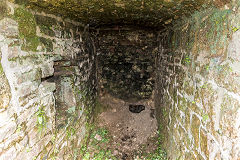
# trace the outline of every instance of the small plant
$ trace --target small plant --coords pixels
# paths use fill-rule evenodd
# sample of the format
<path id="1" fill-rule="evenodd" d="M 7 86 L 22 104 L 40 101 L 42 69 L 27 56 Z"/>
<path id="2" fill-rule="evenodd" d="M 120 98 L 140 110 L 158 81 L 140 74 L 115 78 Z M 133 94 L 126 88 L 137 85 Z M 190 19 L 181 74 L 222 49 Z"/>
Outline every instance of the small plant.
<path id="1" fill-rule="evenodd" d="M 46 128 L 47 120 L 45 111 L 42 109 L 45 107 L 40 107 L 36 114 L 37 116 L 37 123 L 38 131 L 40 134 L 41 135 L 42 135 L 43 129 Z"/>
<path id="2" fill-rule="evenodd" d="M 205 67 L 206 71 L 209 71 L 209 65 L 206 65 Z"/>
<path id="3" fill-rule="evenodd" d="M 190 64 L 191 62 L 191 60 L 189 56 L 185 56 L 184 60 L 185 64 Z"/>
<path id="4" fill-rule="evenodd" d="M 31 148 L 29 147 L 27 147 L 26 150 L 27 153 L 31 151 Z"/>
<path id="5" fill-rule="evenodd" d="M 97 143 L 101 142 L 102 143 L 109 142 L 108 130 L 107 130 L 104 128 L 100 128 L 98 129 L 91 134 L 90 138 L 94 139 L 93 140 L 93 143 Z M 95 139 L 96 135 L 101 137 L 101 139 L 99 142 L 96 138 Z"/>
<path id="6" fill-rule="evenodd" d="M 67 138 L 70 139 L 71 136 L 75 135 L 76 131 L 76 129 L 72 127 L 69 127 L 71 128 L 67 129 L 66 134 L 67 134 Z"/>
<path id="7" fill-rule="evenodd" d="M 209 118 L 208 114 L 203 114 L 202 117 L 203 122 L 206 122 Z"/>
<path id="8" fill-rule="evenodd" d="M 117 159 L 113 156 L 111 151 L 105 147 L 107 146 L 107 145 L 110 140 L 109 131 L 104 128 L 97 128 L 93 126 L 91 128 L 92 132 L 90 135 L 90 137 L 88 145 L 85 145 L 81 147 L 80 154 L 83 157 L 80 159 L 87 160 L 93 159 L 98 160 L 107 160 L 111 159 L 113 160 Z"/>
<path id="9" fill-rule="evenodd" d="M 20 124 L 17 128 L 16 132 L 19 133 L 22 129 L 23 128 Z"/>
<path id="10" fill-rule="evenodd" d="M 231 26 L 233 32 L 235 32 L 239 30 L 240 28 L 235 27 Z"/>
<path id="11" fill-rule="evenodd" d="M 206 89 L 207 88 L 208 84 L 206 83 L 205 83 L 199 88 Z"/>

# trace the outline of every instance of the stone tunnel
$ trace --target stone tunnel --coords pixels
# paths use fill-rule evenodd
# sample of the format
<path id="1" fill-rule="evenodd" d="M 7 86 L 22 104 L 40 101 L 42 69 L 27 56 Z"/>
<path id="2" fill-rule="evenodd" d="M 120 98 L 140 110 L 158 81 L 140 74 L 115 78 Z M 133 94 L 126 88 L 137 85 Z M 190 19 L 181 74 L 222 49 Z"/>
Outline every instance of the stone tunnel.
<path id="1" fill-rule="evenodd" d="M 0 0 L 0 160 L 103 160 L 107 159 L 138 160 L 240 160 L 240 7 L 239 0 L 97 0 Z M 130 106 L 145 107 L 137 113 L 130 113 Z M 129 133 L 130 128 L 135 131 L 133 135 Z M 120 127 L 125 124 L 125 128 Z"/>

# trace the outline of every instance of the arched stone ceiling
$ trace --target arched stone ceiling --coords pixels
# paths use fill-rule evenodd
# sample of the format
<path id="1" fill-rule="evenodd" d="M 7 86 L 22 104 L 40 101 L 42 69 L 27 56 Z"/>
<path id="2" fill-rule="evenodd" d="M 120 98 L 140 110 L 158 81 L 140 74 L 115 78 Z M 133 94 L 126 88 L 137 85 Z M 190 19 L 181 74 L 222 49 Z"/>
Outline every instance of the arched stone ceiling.
<path id="1" fill-rule="evenodd" d="M 43 10 L 52 13 L 57 14 L 88 24 L 93 27 L 104 25 L 114 25 L 118 24 L 127 25 L 134 25 L 148 27 L 161 28 L 172 22 L 173 20 L 188 14 L 198 9 L 203 5 L 209 4 L 210 0 L 15 0 L 16 3 L 23 3 L 31 8 Z M 224 4 L 226 0 L 214 0 L 219 1 L 218 4 L 220 5 Z"/>

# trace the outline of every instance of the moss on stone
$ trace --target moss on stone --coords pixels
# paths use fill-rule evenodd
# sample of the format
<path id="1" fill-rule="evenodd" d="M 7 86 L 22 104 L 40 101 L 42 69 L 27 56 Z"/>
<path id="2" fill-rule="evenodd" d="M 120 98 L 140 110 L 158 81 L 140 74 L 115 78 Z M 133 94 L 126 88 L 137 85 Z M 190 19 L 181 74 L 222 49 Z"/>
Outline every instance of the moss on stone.
<path id="1" fill-rule="evenodd" d="M 49 12 L 54 13 L 60 14 L 66 17 L 73 19 L 78 20 L 86 24 L 99 25 L 118 23 L 122 23 L 136 25 L 142 25 L 154 27 L 161 27 L 170 23 L 174 19 L 176 19 L 188 13 L 192 13 L 195 9 L 199 9 L 206 0 L 196 0 L 192 1 L 186 0 L 181 1 L 181 3 L 177 1 L 170 1 L 158 0 L 154 1 L 150 0 L 136 0 L 132 1 L 118 0 L 109 0 L 106 4 L 106 0 L 79 1 L 71 0 L 66 1 L 58 0 L 45 1 L 27 0 L 23 0 L 28 2 L 28 3 L 32 8 Z"/>
<path id="2" fill-rule="evenodd" d="M 43 43 L 43 44 L 46 48 L 47 52 L 53 52 L 53 44 L 51 39 L 43 38 L 45 37 L 40 37 L 40 42 Z"/>
<path id="3" fill-rule="evenodd" d="M 33 37 L 25 37 L 25 41 L 21 48 L 22 50 L 27 51 L 37 51 L 37 47 L 38 47 L 40 42 L 39 37 L 35 36 L 31 36 Z"/>
<path id="4" fill-rule="evenodd" d="M 15 10 L 14 17 L 17 21 L 19 25 L 19 33 L 20 37 L 23 41 L 22 50 L 29 51 L 37 51 L 37 47 L 38 47 L 40 41 L 38 37 L 36 35 L 36 22 L 34 17 L 31 12 L 30 12 L 25 9 L 20 7 Z"/>
<path id="5" fill-rule="evenodd" d="M 55 33 L 52 28 L 53 26 L 57 25 L 57 21 L 53 18 L 49 17 L 45 17 L 40 15 L 35 15 L 36 22 L 40 29 L 42 33 L 43 33 L 49 36 L 54 37 L 55 35 Z"/>
<path id="6" fill-rule="evenodd" d="M 13 0 L 16 4 L 25 5 L 28 3 L 28 0 Z"/>
<path id="7" fill-rule="evenodd" d="M 7 14 L 7 6 L 5 0 L 0 0 L 0 20 L 4 18 Z"/>

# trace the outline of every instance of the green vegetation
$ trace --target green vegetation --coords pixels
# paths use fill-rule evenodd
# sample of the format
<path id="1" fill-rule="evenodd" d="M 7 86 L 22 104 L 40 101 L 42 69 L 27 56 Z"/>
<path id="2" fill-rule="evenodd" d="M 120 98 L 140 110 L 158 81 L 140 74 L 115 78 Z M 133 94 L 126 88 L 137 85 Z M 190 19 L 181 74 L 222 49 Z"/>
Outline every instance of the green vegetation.
<path id="1" fill-rule="evenodd" d="M 41 106 L 37 112 L 36 114 L 37 118 L 37 124 L 38 132 L 40 133 L 40 137 L 42 135 L 44 130 L 47 126 L 46 127 L 47 123 L 47 119 L 46 114 L 44 110 L 45 107 L 43 106 Z"/>
<path id="2" fill-rule="evenodd" d="M 57 23 L 55 19 L 54 18 L 46 17 L 38 15 L 35 15 L 37 25 L 38 25 L 42 33 L 43 33 L 49 36 L 53 37 L 55 36 L 55 32 L 52 29 L 52 27 L 57 25 Z"/>
<path id="3" fill-rule="evenodd" d="M 0 20 L 4 18 L 7 14 L 7 7 L 5 6 L 7 6 L 5 1 L 4 0 L 0 0 Z"/>
<path id="4" fill-rule="evenodd" d="M 206 122 L 209 118 L 208 114 L 203 114 L 202 117 L 203 122 Z"/>
<path id="5" fill-rule="evenodd" d="M 152 153 L 146 153 L 145 150 L 147 146 L 142 146 L 142 149 L 139 151 L 138 152 L 136 156 L 135 155 L 135 160 L 167 160 L 167 154 L 165 150 L 163 149 L 162 145 L 162 141 L 164 137 L 160 131 L 158 131 L 158 135 L 157 139 L 153 139 L 155 144 L 157 140 L 157 149 Z M 142 158 L 139 158 L 140 157 Z"/>
<path id="6" fill-rule="evenodd" d="M 239 30 L 240 28 L 235 27 L 231 26 L 233 32 L 235 32 Z"/>
<path id="7" fill-rule="evenodd" d="M 0 59 L 0 75 L 2 75 L 4 73 L 3 70 L 1 63 L 1 56 Z"/>
<path id="8" fill-rule="evenodd" d="M 185 56 L 184 61 L 185 64 L 190 64 L 191 62 L 191 60 L 189 56 Z"/>
<path id="9" fill-rule="evenodd" d="M 53 52 L 53 44 L 51 39 L 47 39 L 47 38 L 40 37 L 40 42 L 46 47 L 46 51 L 49 52 Z"/>
<path id="10" fill-rule="evenodd" d="M 113 160 L 117 160 L 117 158 L 113 156 L 110 150 L 108 148 L 107 150 L 107 145 L 110 141 L 110 137 L 111 138 L 108 132 L 109 131 L 104 128 L 98 128 L 94 126 L 92 126 L 92 131 L 89 137 L 90 137 L 88 145 L 82 146 L 80 153 L 81 153 L 82 157 L 83 160 L 88 160 L 92 159 L 99 160 L 107 160 L 111 159 Z"/>
<path id="11" fill-rule="evenodd" d="M 20 39 L 23 41 L 22 50 L 29 51 L 37 51 L 37 48 L 40 42 L 39 37 L 36 36 L 36 22 L 34 16 L 28 11 L 23 8 L 20 7 L 20 8 L 15 9 L 14 15 L 14 19 L 18 22 L 19 27 L 19 31 Z"/>

